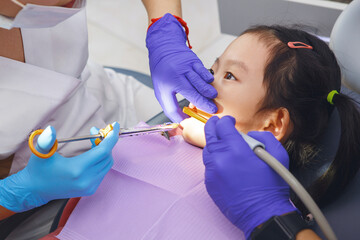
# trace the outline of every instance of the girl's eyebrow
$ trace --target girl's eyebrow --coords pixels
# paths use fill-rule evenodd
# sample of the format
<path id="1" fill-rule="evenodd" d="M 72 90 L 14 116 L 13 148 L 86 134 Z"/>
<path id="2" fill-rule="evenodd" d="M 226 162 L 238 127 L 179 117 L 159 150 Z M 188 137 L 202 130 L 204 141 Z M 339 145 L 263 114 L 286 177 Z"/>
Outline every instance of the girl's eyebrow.
<path id="1" fill-rule="evenodd" d="M 237 65 L 241 68 L 246 72 L 250 71 L 249 70 L 249 69 L 245 63 L 241 61 L 229 59 L 230 60 L 226 59 L 228 60 L 225 60 L 225 64 L 230 65 Z M 218 57 L 217 59 L 216 57 L 215 64 L 220 64 L 220 58 Z"/>

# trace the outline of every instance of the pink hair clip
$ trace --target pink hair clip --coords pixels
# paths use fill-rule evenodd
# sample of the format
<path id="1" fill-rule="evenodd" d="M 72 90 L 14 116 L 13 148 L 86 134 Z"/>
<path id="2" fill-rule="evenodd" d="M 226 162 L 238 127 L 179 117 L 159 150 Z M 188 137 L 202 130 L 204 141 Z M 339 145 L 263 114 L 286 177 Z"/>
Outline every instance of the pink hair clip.
<path id="1" fill-rule="evenodd" d="M 309 45 L 302 42 L 288 42 L 287 46 L 288 45 L 291 48 L 300 48 L 309 49 L 313 49 L 313 47 Z"/>

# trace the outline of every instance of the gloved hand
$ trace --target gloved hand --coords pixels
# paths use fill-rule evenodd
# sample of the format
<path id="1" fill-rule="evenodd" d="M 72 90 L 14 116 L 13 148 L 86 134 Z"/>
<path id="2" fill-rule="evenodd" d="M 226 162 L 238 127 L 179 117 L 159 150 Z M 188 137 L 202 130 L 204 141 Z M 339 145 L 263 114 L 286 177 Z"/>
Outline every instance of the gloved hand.
<path id="1" fill-rule="evenodd" d="M 22 212 L 42 205 L 52 200 L 92 195 L 96 190 L 104 177 L 113 165 L 112 150 L 117 141 L 120 127 L 118 123 L 114 123 L 113 129 L 99 145 L 84 153 L 76 157 L 66 158 L 57 153 L 47 159 L 43 159 L 32 155 L 25 169 L 0 181 L 0 205 L 14 212 Z M 49 152 L 56 138 L 55 128 L 47 127 L 38 139 L 37 150 L 43 153 Z"/>
<path id="2" fill-rule="evenodd" d="M 213 77 L 193 51 L 186 45 L 186 35 L 182 26 L 176 18 L 170 14 L 165 14 L 162 18 L 155 22 L 148 30 L 146 39 L 146 43 L 149 53 L 150 70 L 156 97 L 163 109 L 165 114 L 174 122 L 181 122 L 186 116 L 179 107 L 175 96 L 177 92 L 182 95 L 197 107 L 207 112 L 212 113 L 217 112 L 217 107 L 211 99 L 217 97 L 217 92 L 215 88 L 209 84 L 213 81 Z"/>
<path id="3" fill-rule="evenodd" d="M 280 215 L 297 210 L 289 201 L 289 187 L 285 181 L 263 161 L 257 157 L 235 128 L 235 119 L 229 116 L 225 116 L 219 120 L 218 116 L 209 119 L 205 126 L 206 141 L 206 145 L 203 151 L 203 160 L 206 168 L 205 173 L 205 182 L 208 193 L 225 216 L 235 225 L 244 232 L 247 239 L 249 239 L 252 231 L 259 225 L 275 215 Z M 278 140 L 269 132 L 249 132 L 248 135 L 265 144 L 266 150 L 288 168 L 289 161 L 287 153 Z"/>

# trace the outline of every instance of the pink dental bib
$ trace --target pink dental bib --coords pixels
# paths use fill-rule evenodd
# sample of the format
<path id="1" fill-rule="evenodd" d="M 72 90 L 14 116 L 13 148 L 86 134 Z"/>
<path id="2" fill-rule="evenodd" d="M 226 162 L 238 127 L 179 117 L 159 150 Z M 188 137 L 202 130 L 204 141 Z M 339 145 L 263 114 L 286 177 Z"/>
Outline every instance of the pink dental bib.
<path id="1" fill-rule="evenodd" d="M 181 136 L 172 137 L 169 141 L 159 134 L 120 139 L 113 151 L 114 165 L 103 181 L 95 194 L 91 196 L 82 198 L 72 213 L 62 231 L 57 237 L 61 239 L 81 240 L 86 239 L 184 239 L 245 239 L 242 232 L 234 226 L 223 216 L 207 193 L 204 183 L 204 167 L 202 161 L 202 149 L 193 146 L 185 142 Z"/>

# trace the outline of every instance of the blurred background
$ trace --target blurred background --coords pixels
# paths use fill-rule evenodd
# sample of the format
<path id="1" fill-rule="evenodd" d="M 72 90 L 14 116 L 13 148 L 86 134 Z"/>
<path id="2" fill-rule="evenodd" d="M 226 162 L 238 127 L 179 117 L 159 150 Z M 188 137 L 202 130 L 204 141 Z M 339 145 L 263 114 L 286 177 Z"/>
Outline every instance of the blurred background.
<path id="1" fill-rule="evenodd" d="M 113 66 L 125 68 L 149 74 L 148 57 L 148 53 L 145 44 L 146 31 L 148 26 L 148 21 L 146 12 L 140 0 L 88 0 L 87 10 L 89 30 L 89 40 L 90 58 L 98 63 L 108 66 Z M 182 0 L 183 14 L 183 18 L 188 24 L 190 31 L 189 38 L 194 51 L 203 60 L 206 65 L 210 66 L 215 59 L 234 38 L 234 36 L 220 33 L 218 6 L 217 0 Z"/>
<path id="2" fill-rule="evenodd" d="M 203 62 L 206 67 L 210 67 L 215 60 L 232 40 L 244 30 L 250 26 L 257 24 L 290 24 L 294 23 L 306 25 L 306 29 L 328 41 L 334 22 L 350 0 L 233 0 L 182 0 L 183 18 L 188 24 L 190 31 L 189 38 L 194 51 Z M 149 74 L 147 51 L 145 41 L 147 26 L 147 14 L 140 0 L 88 0 L 87 8 L 89 31 L 89 42 L 90 58 L 96 62 L 106 66 L 111 66 L 124 68 L 137 71 L 142 73 Z"/>

